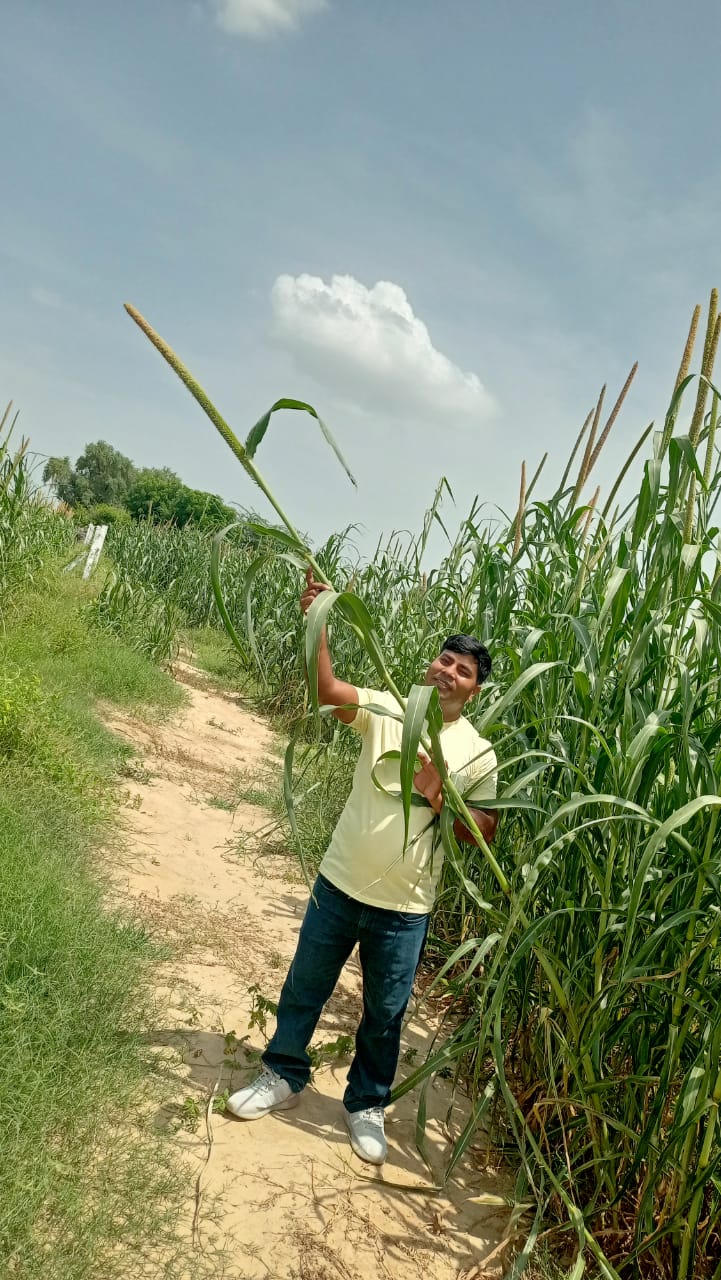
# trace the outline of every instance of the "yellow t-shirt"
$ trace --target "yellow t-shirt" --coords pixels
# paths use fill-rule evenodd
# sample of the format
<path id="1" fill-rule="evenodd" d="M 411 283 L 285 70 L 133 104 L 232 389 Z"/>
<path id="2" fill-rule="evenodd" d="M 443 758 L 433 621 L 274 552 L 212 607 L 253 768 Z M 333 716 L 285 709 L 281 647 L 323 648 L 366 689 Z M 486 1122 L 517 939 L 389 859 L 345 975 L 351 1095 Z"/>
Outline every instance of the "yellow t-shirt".
<path id="1" fill-rule="evenodd" d="M 330 882 L 353 898 L 372 906 L 422 915 L 432 910 L 444 855 L 441 844 L 433 851 L 432 810 L 425 806 L 411 806 L 408 845 L 403 855 L 404 822 L 400 791 L 399 760 L 381 761 L 375 774 L 384 787 L 397 792 L 399 799 L 386 794 L 375 786 L 371 773 L 380 756 L 390 750 L 401 750 L 402 722 L 364 709 L 371 703 L 399 713 L 400 709 L 392 694 L 370 689 L 358 689 L 359 707 L 351 727 L 361 735 L 363 743 L 350 794 L 319 869 Z M 440 734 L 444 755 L 451 772 L 460 774 L 463 793 L 477 779 L 467 802 L 481 808 L 495 799 L 497 762 L 493 749 L 464 717 L 445 724 Z"/>

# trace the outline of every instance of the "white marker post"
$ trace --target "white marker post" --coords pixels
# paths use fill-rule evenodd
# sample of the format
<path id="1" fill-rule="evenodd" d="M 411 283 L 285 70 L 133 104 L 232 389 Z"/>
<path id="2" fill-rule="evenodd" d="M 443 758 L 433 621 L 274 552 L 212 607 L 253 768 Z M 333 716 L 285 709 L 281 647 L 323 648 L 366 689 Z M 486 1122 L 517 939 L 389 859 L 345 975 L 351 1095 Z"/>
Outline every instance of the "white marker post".
<path id="1" fill-rule="evenodd" d="M 69 572 L 76 568 L 85 561 L 89 551 L 85 550 L 78 555 L 68 564 L 64 567 L 63 572 Z M 95 529 L 94 525 L 90 524 L 87 528 L 81 544 L 86 547 L 91 543 Z"/>
<path id="2" fill-rule="evenodd" d="M 87 558 L 82 576 L 83 580 L 88 580 L 98 562 L 104 543 L 108 529 L 108 526 L 103 525 L 95 526 L 93 540 Z"/>

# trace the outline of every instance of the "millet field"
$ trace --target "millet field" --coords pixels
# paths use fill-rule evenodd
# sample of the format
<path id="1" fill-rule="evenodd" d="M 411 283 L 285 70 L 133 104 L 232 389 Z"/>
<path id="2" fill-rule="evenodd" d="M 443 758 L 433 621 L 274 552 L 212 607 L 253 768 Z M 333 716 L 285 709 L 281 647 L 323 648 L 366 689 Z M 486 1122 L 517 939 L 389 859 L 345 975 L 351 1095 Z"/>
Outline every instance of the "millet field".
<path id="1" fill-rule="evenodd" d="M 438 727 L 433 697 L 415 684 L 450 630 L 475 634 L 493 654 L 493 675 L 469 715 L 498 754 L 500 823 L 493 847 L 456 843 L 452 818 L 465 809 L 452 777 L 445 777 L 444 872 L 427 954 L 426 996 L 443 1002 L 442 1026 L 426 1057 L 400 1072 L 395 1095 L 415 1091 L 422 1153 L 426 1090 L 441 1071 L 472 1101 L 470 1118 L 447 1152 L 445 1178 L 483 1131 L 512 1172 L 521 1236 L 507 1275 L 517 1277 L 549 1251 L 562 1275 L 671 1280 L 721 1280 L 721 589 L 719 399 L 712 375 L 721 322 L 714 289 L 705 321 L 696 307 L 678 371 L 669 369 L 667 415 L 644 428 L 608 493 L 596 488 L 595 469 L 636 369 L 615 399 L 603 393 L 586 419 L 561 476 L 522 464 L 517 510 L 503 518 L 480 494 L 460 524 L 442 477 L 417 536 L 387 532 L 370 560 L 357 555 L 350 528 L 311 548 L 266 485 L 257 459 L 273 447 L 271 410 L 241 443 L 175 355 L 131 307 L 132 317 L 179 376 L 223 437 L 248 475 L 248 499 L 261 513 L 215 530 L 142 518 L 112 523 L 94 585 L 86 590 L 58 568 L 74 555 L 74 513 L 43 501 L 33 486 L 26 452 L 4 422 L 0 445 L 0 593 L 4 622 L 0 696 L 2 1018 L 3 1159 L 0 1236 L 13 1275 L 109 1276 L 118 1244 L 146 1231 L 140 1202 L 162 1222 L 176 1176 L 148 1133 L 136 1133 L 123 1160 L 103 1161 L 109 1138 L 96 1099 L 142 1087 L 142 992 L 151 941 L 104 907 L 87 855 L 113 822 L 108 798 L 123 750 L 89 718 L 93 699 L 114 699 L 162 710 L 180 696 L 161 669 L 183 646 L 250 699 L 286 735 L 285 818 L 275 832 L 312 875 L 346 794 L 355 760 L 354 737 L 319 709 L 313 677 L 321 628 L 328 621 L 336 673 L 358 685 L 386 685 L 414 715 L 401 772 L 423 741 L 434 753 Z M 304 621 L 297 603 L 307 565 L 331 586 Z M 66 1268 L 44 1273 L 43 1238 L 65 1242 Z M 99 1216 L 97 1170 L 107 1169 L 111 1212 Z M 41 1167 L 34 1156 L 41 1133 L 52 1133 L 52 1151 Z M 310 431 L 311 406 L 279 400 Z M 441 563 L 429 563 L 430 533 L 445 540 Z M 138 359 L 157 359 L 138 334 Z"/>

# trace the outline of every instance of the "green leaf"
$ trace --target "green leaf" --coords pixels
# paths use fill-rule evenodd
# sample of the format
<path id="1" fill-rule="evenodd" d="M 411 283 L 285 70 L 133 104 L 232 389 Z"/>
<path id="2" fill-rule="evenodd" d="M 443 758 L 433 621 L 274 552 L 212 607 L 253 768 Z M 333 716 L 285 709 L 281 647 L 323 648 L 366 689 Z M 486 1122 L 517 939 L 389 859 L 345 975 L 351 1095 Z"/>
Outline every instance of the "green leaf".
<path id="1" fill-rule="evenodd" d="M 463 976 L 464 985 L 477 967 L 485 958 L 488 953 L 500 940 L 502 935 L 497 932 L 491 932 L 485 938 L 481 939 L 475 937 L 465 940 L 454 950 L 434 976 L 431 982 L 423 992 L 423 999 L 427 1000 L 449 970 L 453 968 L 470 952 L 474 952 L 473 962 Z"/>
<path id="2" fill-rule="evenodd" d="M 484 711 L 476 720 L 476 727 L 481 735 L 485 734 L 492 726 L 498 723 L 508 707 L 512 705 L 527 686 L 539 677 L 553 668 L 565 665 L 561 660 L 535 663 L 522 672 L 507 691 Z"/>
<path id="3" fill-rule="evenodd" d="M 328 614 L 339 597 L 338 593 L 331 590 L 319 592 L 306 614 L 306 632 L 305 647 L 308 688 L 313 711 L 317 714 L 319 707 L 318 680 L 318 670 L 319 654 L 323 631 Z"/>
<path id="4" fill-rule="evenodd" d="M 649 839 L 642 867 L 648 859 L 649 864 L 661 845 L 682 826 L 703 809 L 721 808 L 721 796 L 708 794 L 697 797 L 688 802 L 675 811 L 667 820 L 662 823 Z"/>
<path id="5" fill-rule="evenodd" d="M 361 599 L 353 593 L 348 591 L 341 593 L 338 599 L 338 609 L 344 619 L 357 629 L 357 633 L 362 636 L 365 647 L 382 681 L 388 684 L 388 673 L 381 642 L 372 617 L 367 607 Z"/>
<path id="6" fill-rule="evenodd" d="M 275 402 L 271 408 L 259 419 L 251 429 L 245 443 L 245 450 L 248 457 L 252 460 L 265 435 L 272 415 L 279 410 L 299 410 L 307 413 L 316 419 L 323 435 L 329 445 L 354 486 L 357 487 L 357 483 L 328 427 L 310 404 L 295 399 L 283 398 Z"/>
<path id="7" fill-rule="evenodd" d="M 696 477 L 699 482 L 703 483 L 703 477 L 701 469 L 698 462 L 695 449 L 689 437 L 685 435 L 674 437 L 673 443 L 680 452 L 684 460 L 689 471 Z"/>
<path id="8" fill-rule="evenodd" d="M 618 566 L 613 572 L 608 580 L 604 593 L 602 605 L 598 615 L 597 625 L 599 629 L 605 618 L 612 607 L 617 594 L 625 583 L 628 587 L 627 581 L 629 573 L 628 566 Z"/>
<path id="9" fill-rule="evenodd" d="M 647 822 L 651 823 L 652 819 L 647 810 L 633 801 L 627 800 L 620 796 L 612 794 L 584 794 L 577 795 L 570 800 L 558 806 L 547 822 L 534 838 L 538 841 L 543 841 L 553 830 L 558 825 L 581 808 L 598 805 L 606 805 L 628 811 Z M 573 828 L 572 832 L 582 828 Z"/>
<path id="10" fill-rule="evenodd" d="M 379 779 L 376 772 L 378 765 L 385 761 L 400 761 L 401 753 L 396 748 L 383 753 L 377 758 L 371 771 L 371 780 L 376 788 L 391 799 L 402 801 L 402 794 L 399 783 L 398 790 L 392 790 L 382 784 Z M 414 790 L 411 794 L 411 804 L 420 807 L 424 807 L 430 810 L 430 804 L 423 795 Z M 372 710 L 372 704 L 366 704 L 363 709 Z M 378 709 L 386 714 L 385 709 Z"/>
<path id="11" fill-rule="evenodd" d="M 211 584 L 217 608 L 229 637 L 245 662 L 249 665 L 250 659 L 247 646 L 242 642 L 236 631 L 227 608 L 223 594 L 220 571 L 220 558 L 222 543 L 228 535 L 236 526 L 235 522 L 218 532 L 213 539 L 211 553 Z"/>
<path id="12" fill-rule="evenodd" d="M 245 448 L 246 452 L 250 458 L 254 457 L 255 453 L 265 434 L 270 421 L 271 411 L 269 410 L 257 421 L 251 429 L 245 442 Z"/>
<path id="13" fill-rule="evenodd" d="M 650 517 L 655 517 L 657 508 L 662 466 L 660 459 L 650 459 L 645 463 L 644 476 L 638 498 L 632 536 L 632 547 L 637 548 L 647 531 Z"/>
<path id="14" fill-rule="evenodd" d="M 307 567 L 307 560 L 303 559 L 297 554 L 291 551 L 292 552 L 281 552 L 277 553 L 279 559 L 292 565 L 293 567 L 304 571 Z"/>
<path id="15" fill-rule="evenodd" d="M 284 757 L 283 786 L 284 801 L 291 831 L 296 847 L 301 867 L 309 892 L 312 893 L 312 882 L 305 862 L 300 834 L 295 813 L 293 789 L 293 765 L 295 749 L 303 723 L 303 719 L 299 720 L 291 733 Z"/>
<path id="16" fill-rule="evenodd" d="M 250 648 L 255 658 L 264 688 L 268 689 L 268 681 L 264 666 L 256 641 L 252 615 L 251 594 L 254 580 L 262 568 L 268 563 L 269 555 L 264 551 L 252 560 L 244 576 L 241 589 L 245 615 L 247 637 Z"/>
<path id="17" fill-rule="evenodd" d="M 635 936 L 634 930 L 643 892 L 647 885 L 647 876 L 661 846 L 696 814 L 705 809 L 721 808 L 721 796 L 708 794 L 696 798 L 678 808 L 667 820 L 662 823 L 648 840 L 634 877 L 627 909 L 624 949 L 624 967 L 628 964 L 631 950 Z"/>
<path id="18" fill-rule="evenodd" d="M 486 899 L 480 890 L 464 872 L 461 849 L 457 841 L 453 830 L 455 818 L 451 805 L 444 804 L 440 814 L 440 829 L 444 852 L 458 879 L 469 899 L 484 913 L 494 913 L 493 904 Z"/>
<path id="19" fill-rule="evenodd" d="M 300 555 L 305 567 L 309 562 L 312 553 L 300 540 L 278 527 L 266 525 L 260 521 L 248 520 L 238 521 L 239 526 L 252 532 L 260 537 L 276 540 Z"/>
<path id="20" fill-rule="evenodd" d="M 404 834 L 403 853 L 405 854 L 408 842 L 410 813 L 413 791 L 413 780 L 418 760 L 418 753 L 425 726 L 426 719 L 433 696 L 438 704 L 438 692 L 435 686 L 413 685 L 409 693 L 403 724 L 400 754 L 400 778 L 404 823 Z"/>
<path id="21" fill-rule="evenodd" d="M 477 1136 L 478 1130 L 483 1118 L 497 1094 L 497 1083 L 494 1077 L 490 1079 L 480 1095 L 475 1101 L 463 1130 L 455 1143 L 444 1172 L 444 1183 L 447 1183 L 455 1168 Z"/>

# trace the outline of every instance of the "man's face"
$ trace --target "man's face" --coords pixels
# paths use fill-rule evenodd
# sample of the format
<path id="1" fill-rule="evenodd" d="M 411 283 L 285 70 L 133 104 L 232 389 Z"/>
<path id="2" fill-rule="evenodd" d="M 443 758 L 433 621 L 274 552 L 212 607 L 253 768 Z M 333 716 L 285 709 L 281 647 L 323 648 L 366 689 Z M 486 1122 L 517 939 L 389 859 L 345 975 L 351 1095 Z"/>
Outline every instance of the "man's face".
<path id="1" fill-rule="evenodd" d="M 444 720 L 452 720 L 460 715 L 467 701 L 478 692 L 481 686 L 478 682 L 477 663 L 472 656 L 445 650 L 428 666 L 424 683 L 437 687 Z"/>

